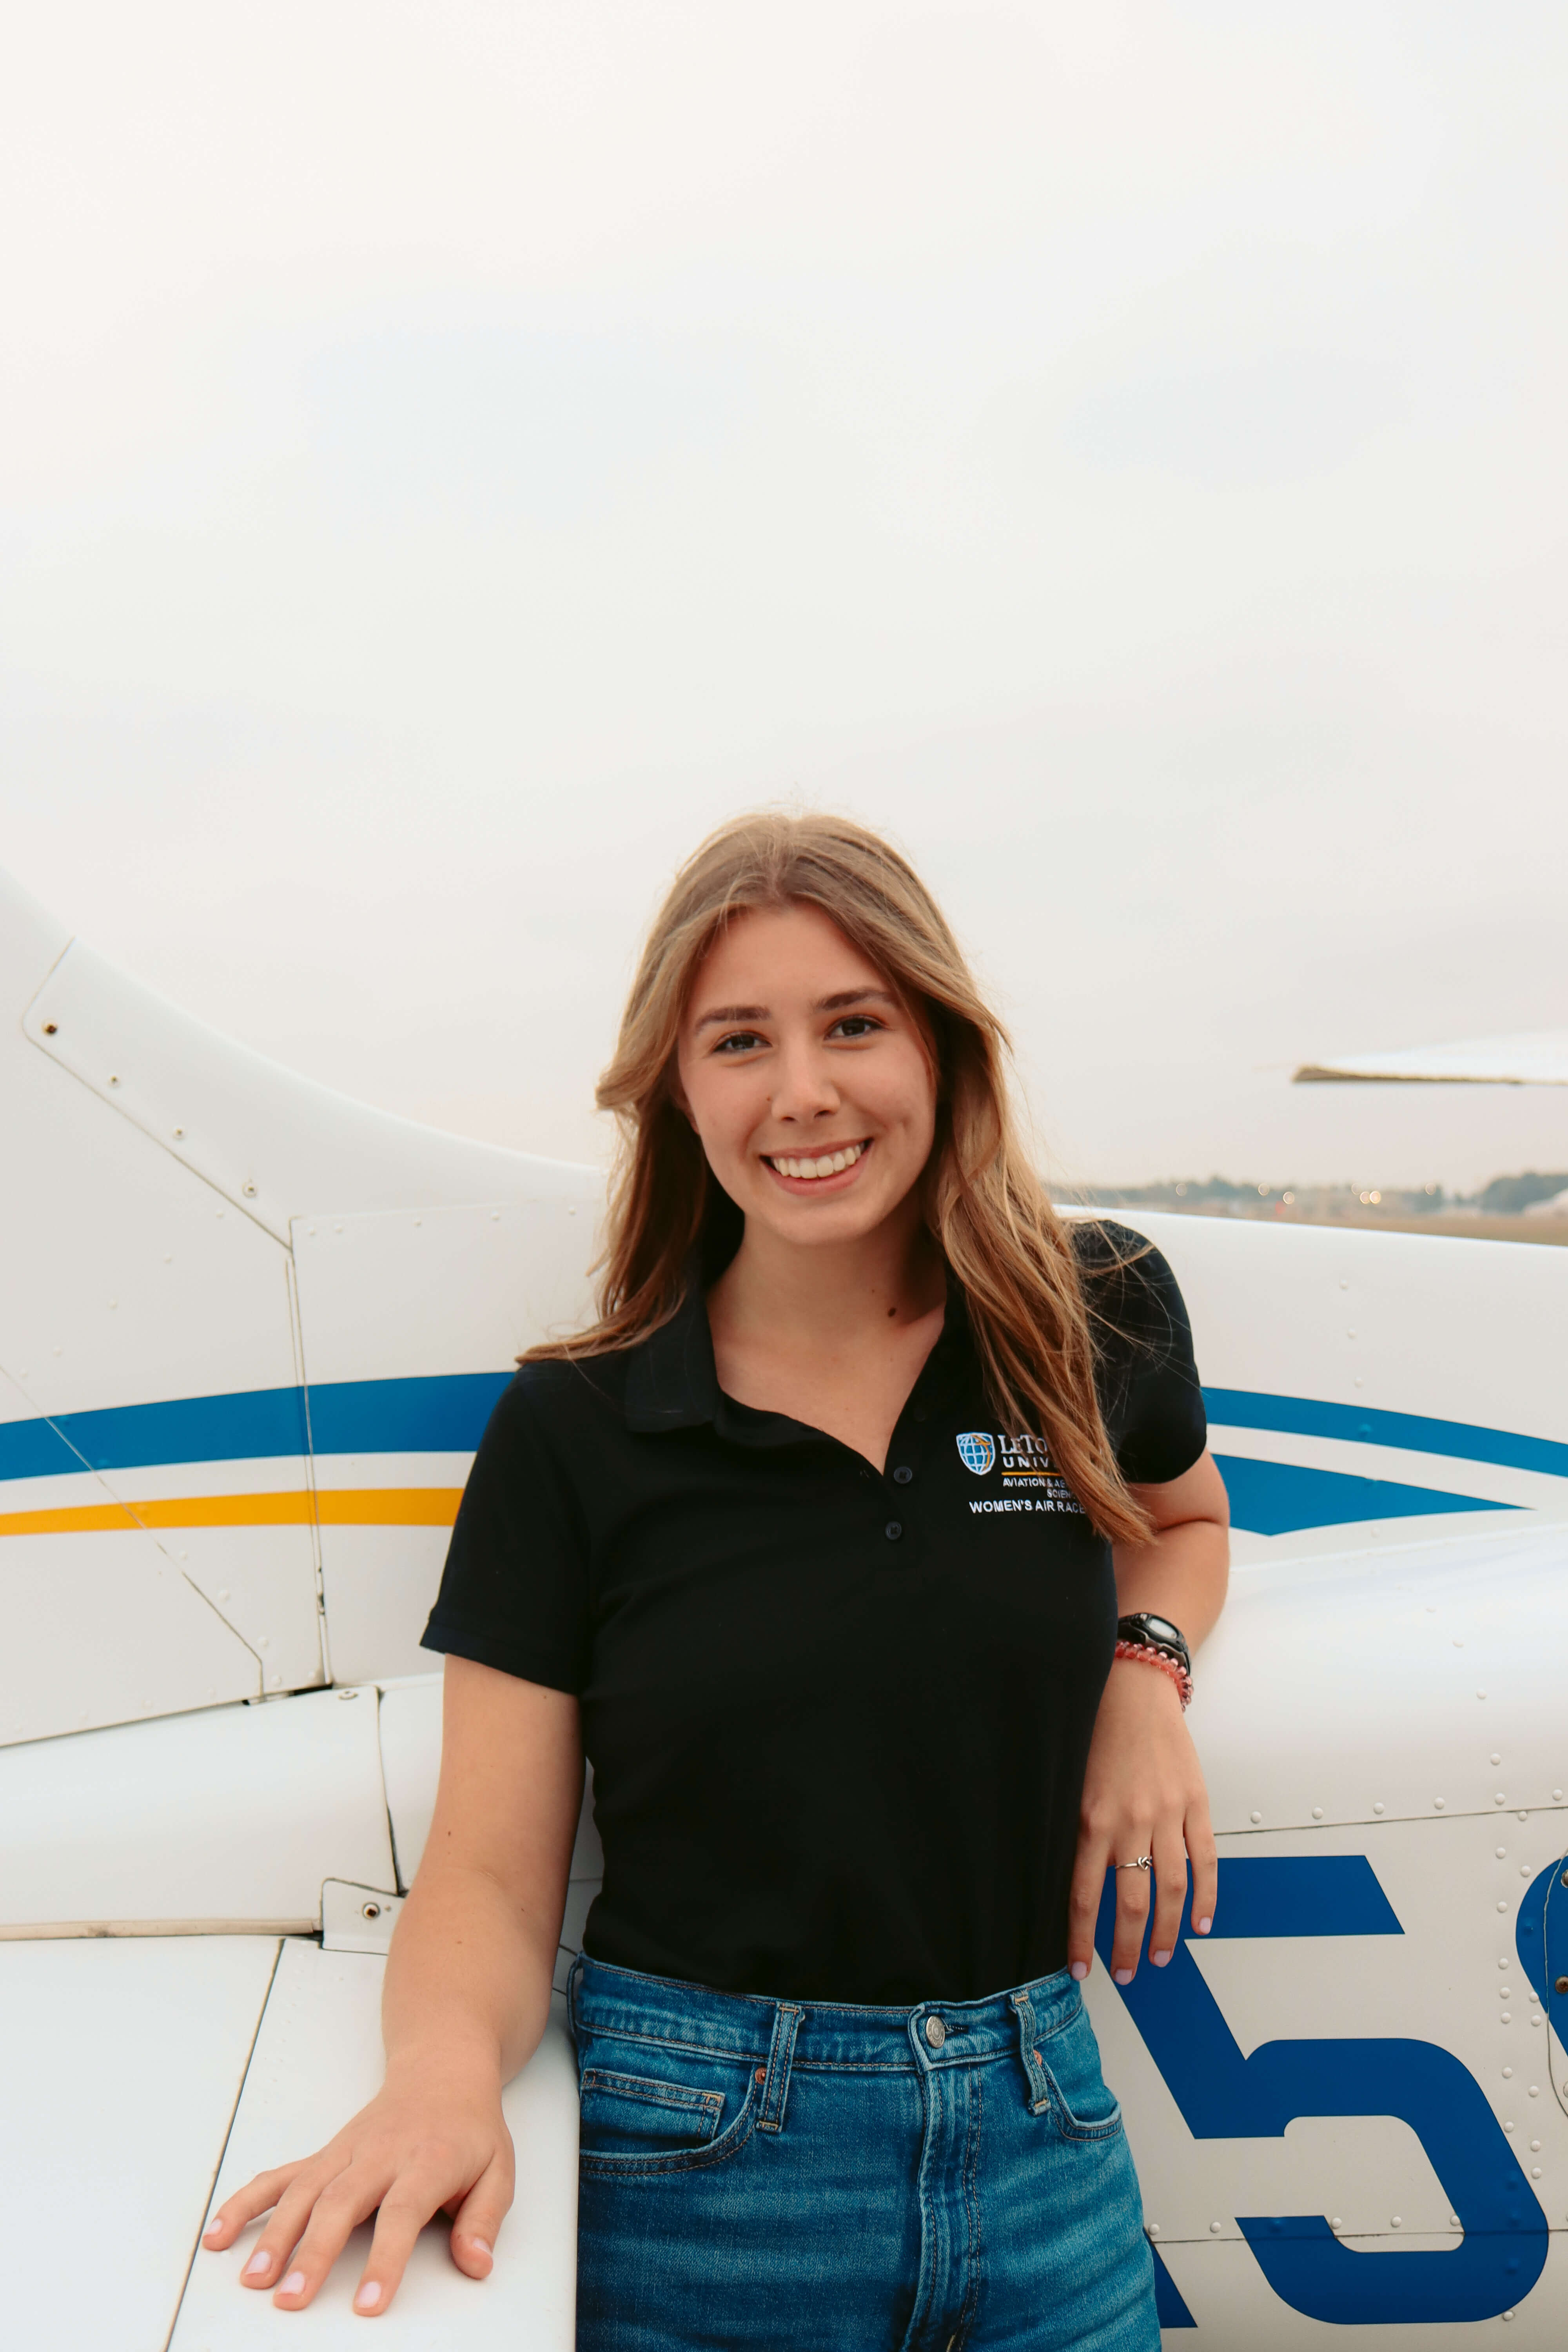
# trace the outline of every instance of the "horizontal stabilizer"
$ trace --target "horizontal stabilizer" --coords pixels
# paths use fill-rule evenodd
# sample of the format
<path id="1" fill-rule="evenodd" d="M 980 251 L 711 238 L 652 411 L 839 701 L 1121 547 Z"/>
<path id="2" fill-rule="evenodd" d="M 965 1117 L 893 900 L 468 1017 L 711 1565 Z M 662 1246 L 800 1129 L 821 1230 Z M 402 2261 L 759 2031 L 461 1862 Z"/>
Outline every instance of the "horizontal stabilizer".
<path id="1" fill-rule="evenodd" d="M 1343 1057 L 1330 1063 L 1303 1065 L 1293 1073 L 1293 1083 L 1442 1083 L 1568 1086 L 1568 1030 L 1530 1032 Z"/>

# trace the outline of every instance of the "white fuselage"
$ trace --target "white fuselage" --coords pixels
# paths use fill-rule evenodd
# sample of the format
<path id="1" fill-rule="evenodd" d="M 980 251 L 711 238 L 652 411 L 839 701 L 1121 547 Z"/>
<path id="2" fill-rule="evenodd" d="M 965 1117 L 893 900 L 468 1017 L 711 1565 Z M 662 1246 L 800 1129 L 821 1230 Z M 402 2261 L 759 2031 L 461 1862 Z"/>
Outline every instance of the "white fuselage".
<path id="1" fill-rule="evenodd" d="M 583 1310 L 600 1191 L 595 1172 L 482 1147 L 363 1109 L 224 1042 L 89 955 L 0 877 L 0 2231 L 16 2342 L 217 2352 L 291 2324 L 232 2284 L 242 2255 L 192 2255 L 213 2191 L 324 2138 L 374 2084 L 382 1958 L 426 1835 L 438 1759 L 438 1679 L 417 1643 L 474 1444 L 519 1349 Z M 1238 1534 L 1232 1603 L 1201 1659 L 1192 1722 L 1207 1773 L 1223 1863 L 1215 1937 L 1120 1994 L 1097 1969 L 1088 1997 L 1138 2161 L 1166 2322 L 1241 2352 L 1329 2340 L 1457 2345 L 1512 2313 L 1510 2343 L 1555 2352 L 1568 2333 L 1568 2115 L 1560 2100 L 1568 1962 L 1568 1251 L 1163 1215 L 1134 1220 L 1169 1256 L 1187 1298 Z M 571 2345 L 575 2113 L 570 2044 L 561 2020 L 509 2095 L 521 2189 L 492 2282 L 476 2289 L 427 2238 L 388 2326 L 408 2344 Z M 586 1810 L 564 1934 L 574 1944 L 599 1868 Z M 348 2267 L 310 2314 L 316 2339 L 350 2341 Z"/>

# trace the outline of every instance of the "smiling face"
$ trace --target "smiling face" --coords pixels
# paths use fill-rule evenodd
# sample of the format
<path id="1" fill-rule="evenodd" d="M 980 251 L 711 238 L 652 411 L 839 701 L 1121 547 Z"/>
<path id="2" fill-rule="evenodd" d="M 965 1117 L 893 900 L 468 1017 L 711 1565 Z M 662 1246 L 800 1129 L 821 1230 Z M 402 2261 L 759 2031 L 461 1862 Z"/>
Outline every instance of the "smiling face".
<path id="1" fill-rule="evenodd" d="M 743 914 L 726 926 L 699 970 L 682 1024 L 678 1059 L 680 1095 L 716 1179 L 745 1215 L 791 1244 L 844 1244 L 872 1233 L 910 1198 L 931 1150 L 935 1119 L 935 1078 L 921 1029 L 886 977 L 816 908 L 798 904 Z"/>

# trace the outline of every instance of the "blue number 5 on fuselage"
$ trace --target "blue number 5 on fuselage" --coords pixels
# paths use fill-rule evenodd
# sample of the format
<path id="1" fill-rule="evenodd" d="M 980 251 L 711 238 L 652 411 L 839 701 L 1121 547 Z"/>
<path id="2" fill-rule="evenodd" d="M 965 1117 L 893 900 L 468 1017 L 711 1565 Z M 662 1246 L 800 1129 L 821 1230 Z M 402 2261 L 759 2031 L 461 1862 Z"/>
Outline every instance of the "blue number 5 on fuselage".
<path id="1" fill-rule="evenodd" d="M 1547 2221 L 1479 2084 L 1454 2053 L 1433 2042 L 1406 2039 L 1276 2040 L 1244 2057 L 1188 1948 L 1190 1898 L 1174 1954 L 1164 1970 L 1143 1965 L 1121 1995 L 1194 2138 L 1276 2137 L 1298 2116 L 1394 2116 L 1415 2131 L 1465 2232 L 1455 2251 L 1362 2253 L 1338 2241 L 1322 2214 L 1236 2218 L 1274 2292 L 1304 2315 L 1339 2324 L 1481 2320 L 1518 2304 L 1539 2278 L 1548 2250 Z M 1215 1937 L 1398 1935 L 1404 1931 L 1364 1854 L 1222 1859 Z M 1114 1910 L 1114 1880 L 1109 1877 L 1097 1930 L 1097 1948 L 1109 1968 Z"/>

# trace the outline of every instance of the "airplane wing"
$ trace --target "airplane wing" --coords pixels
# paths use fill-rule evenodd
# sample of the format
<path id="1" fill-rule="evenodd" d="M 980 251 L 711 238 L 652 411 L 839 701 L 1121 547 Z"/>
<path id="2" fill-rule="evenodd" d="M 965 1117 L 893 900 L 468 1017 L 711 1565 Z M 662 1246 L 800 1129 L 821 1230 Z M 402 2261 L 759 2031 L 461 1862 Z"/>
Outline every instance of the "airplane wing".
<path id="1" fill-rule="evenodd" d="M 16 2269 L 8 2340 L 26 2345 L 205 2352 L 278 2339 L 270 2300 L 235 2283 L 259 2224 L 220 2257 L 195 2246 L 209 2210 L 259 2169 L 318 2147 L 375 2092 L 381 2074 L 379 2002 L 385 1954 L 430 1822 L 440 1743 L 440 1675 L 304 1694 L 282 1703 L 216 1707 L 0 1749 L 0 2248 Z M 557 1997 L 543 2044 L 504 2097 L 518 2154 L 518 2195 L 494 2277 L 479 2289 L 449 2263 L 441 2226 L 427 2229 L 386 2326 L 394 2345 L 457 2341 L 479 2352 L 569 2352 L 573 2338 L 576 2083 L 563 2005 Z M 359 2265 L 345 2259 L 313 2307 L 312 2335 L 327 2346 L 362 2341 L 350 2304 Z M 577 1934 L 603 1866 L 588 1807 L 572 1866 L 568 1927 Z"/>
<path id="2" fill-rule="evenodd" d="M 1342 1057 L 1329 1063 L 1303 1065 L 1293 1073 L 1293 1083 L 1389 1083 L 1540 1085 L 1568 1086 L 1568 1030 L 1530 1032 Z"/>

